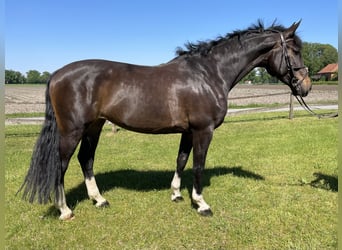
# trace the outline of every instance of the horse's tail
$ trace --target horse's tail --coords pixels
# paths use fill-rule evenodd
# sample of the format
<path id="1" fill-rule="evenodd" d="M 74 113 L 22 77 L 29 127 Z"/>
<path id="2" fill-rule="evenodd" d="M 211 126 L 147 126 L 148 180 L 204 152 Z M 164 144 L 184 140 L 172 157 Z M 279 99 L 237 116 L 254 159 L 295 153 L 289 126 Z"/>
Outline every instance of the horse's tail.
<path id="1" fill-rule="evenodd" d="M 46 103 L 45 120 L 33 152 L 29 169 L 26 177 L 19 191 L 24 188 L 23 198 L 28 199 L 31 203 L 37 198 L 38 203 L 47 203 L 50 199 L 50 195 L 53 194 L 57 195 L 58 190 L 57 186 L 61 183 L 62 174 L 62 166 L 59 151 L 59 134 L 57 126 L 56 119 L 51 102 L 49 91 L 51 77 L 47 84 L 46 95 Z"/>

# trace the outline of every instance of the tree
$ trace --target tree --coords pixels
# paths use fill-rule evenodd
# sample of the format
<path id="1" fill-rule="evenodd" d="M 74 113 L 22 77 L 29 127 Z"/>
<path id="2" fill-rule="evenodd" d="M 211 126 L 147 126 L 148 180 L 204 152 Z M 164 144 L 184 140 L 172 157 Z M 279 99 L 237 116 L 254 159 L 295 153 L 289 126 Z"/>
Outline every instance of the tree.
<path id="1" fill-rule="evenodd" d="M 48 79 L 49 79 L 51 74 L 49 72 L 45 71 L 41 74 L 40 79 L 40 83 L 47 83 Z"/>
<path id="2" fill-rule="evenodd" d="M 338 53 L 336 49 L 332 46 L 328 44 L 312 43 L 304 42 L 303 45 L 302 52 L 302 56 L 304 61 L 304 65 L 308 67 L 309 69 L 309 76 L 313 76 L 314 75 L 320 70 L 328 64 L 332 63 L 336 63 L 338 60 Z"/>
<path id="3" fill-rule="evenodd" d="M 259 67 L 258 69 L 257 67 L 258 83 L 268 83 L 277 82 L 277 79 L 273 80 L 275 79 L 269 74 L 265 68 Z"/>
<path id="4" fill-rule="evenodd" d="M 257 81 L 257 70 L 255 69 L 253 69 L 250 73 L 245 76 L 241 81 L 243 83 L 256 83 Z"/>
<path id="5" fill-rule="evenodd" d="M 25 78 L 20 72 L 12 70 L 5 70 L 5 84 L 20 84 L 25 83 L 26 79 Z"/>
<path id="6" fill-rule="evenodd" d="M 40 76 L 40 72 L 36 70 L 30 70 L 26 73 L 27 75 L 27 83 L 40 83 L 41 81 Z"/>

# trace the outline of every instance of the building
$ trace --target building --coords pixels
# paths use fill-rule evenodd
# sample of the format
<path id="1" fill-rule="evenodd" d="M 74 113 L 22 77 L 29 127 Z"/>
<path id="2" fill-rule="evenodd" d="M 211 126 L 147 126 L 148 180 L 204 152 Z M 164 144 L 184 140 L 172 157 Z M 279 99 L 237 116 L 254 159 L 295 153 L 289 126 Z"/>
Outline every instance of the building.
<path id="1" fill-rule="evenodd" d="M 333 64 L 329 64 L 323 68 L 316 74 L 319 79 L 323 79 L 328 81 L 331 80 L 335 80 L 335 79 L 338 75 L 338 64 L 336 63 L 331 63 Z"/>

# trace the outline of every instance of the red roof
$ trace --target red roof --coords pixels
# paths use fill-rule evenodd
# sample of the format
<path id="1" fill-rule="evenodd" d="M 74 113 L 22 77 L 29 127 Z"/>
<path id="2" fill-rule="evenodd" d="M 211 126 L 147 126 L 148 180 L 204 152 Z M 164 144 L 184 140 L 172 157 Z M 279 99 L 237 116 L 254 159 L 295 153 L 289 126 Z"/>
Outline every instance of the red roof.
<path id="1" fill-rule="evenodd" d="M 339 72 L 338 71 L 338 64 L 336 63 L 332 63 L 334 64 L 329 64 L 319 71 L 318 74 L 331 73 Z"/>

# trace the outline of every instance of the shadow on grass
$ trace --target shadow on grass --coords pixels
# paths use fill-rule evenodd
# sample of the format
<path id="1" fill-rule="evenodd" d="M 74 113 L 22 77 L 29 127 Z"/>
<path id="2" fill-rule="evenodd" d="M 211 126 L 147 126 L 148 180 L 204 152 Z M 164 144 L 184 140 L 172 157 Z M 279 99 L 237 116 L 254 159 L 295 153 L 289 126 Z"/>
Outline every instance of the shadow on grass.
<path id="1" fill-rule="evenodd" d="M 316 178 L 316 179 L 310 182 L 310 186 L 334 192 L 338 192 L 338 180 L 337 176 L 328 175 L 320 173 L 315 173 L 313 174 Z"/>
<path id="2" fill-rule="evenodd" d="M 170 184 L 174 174 L 174 171 L 157 171 L 149 170 L 145 171 L 129 169 L 127 170 L 115 170 L 103 173 L 96 174 L 95 176 L 99 189 L 101 193 L 117 188 L 121 188 L 143 192 L 158 190 L 170 189 Z M 220 166 L 210 169 L 205 169 L 202 183 L 204 187 L 210 186 L 210 180 L 212 177 L 232 174 L 231 175 L 243 178 L 247 178 L 257 180 L 264 180 L 264 177 L 260 175 L 244 169 L 240 166 L 236 167 L 225 167 Z M 88 197 L 85 184 L 83 182 L 67 192 L 66 197 L 69 206 L 73 209 L 77 206 L 77 203 L 88 199 Z M 182 181 L 182 187 L 188 189 L 191 193 L 193 182 L 193 178 L 192 169 L 188 169 L 183 172 Z"/>

